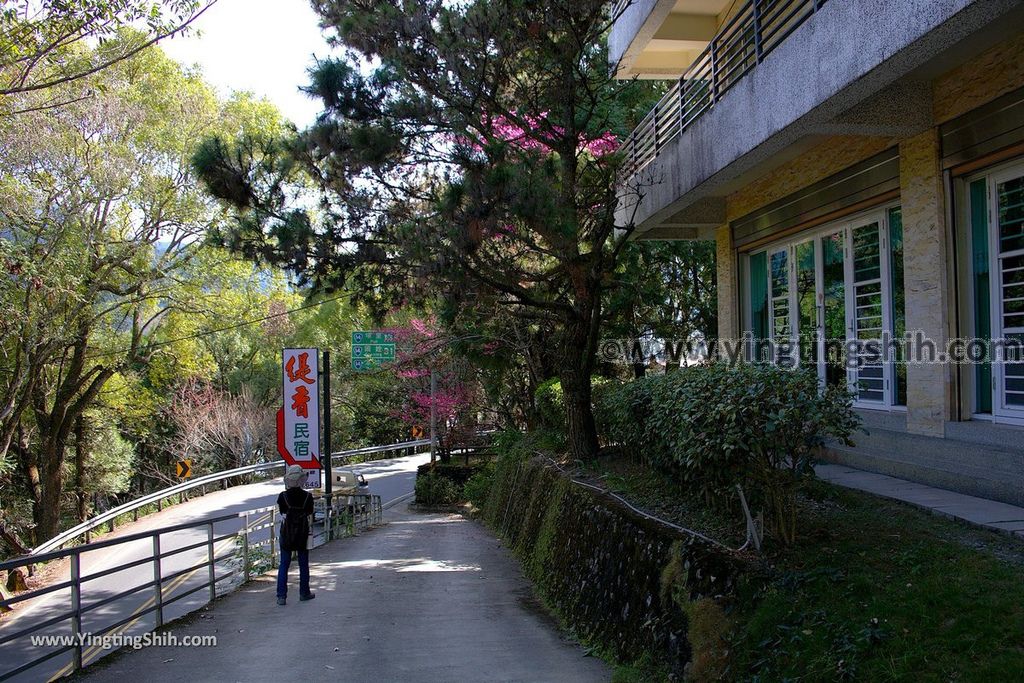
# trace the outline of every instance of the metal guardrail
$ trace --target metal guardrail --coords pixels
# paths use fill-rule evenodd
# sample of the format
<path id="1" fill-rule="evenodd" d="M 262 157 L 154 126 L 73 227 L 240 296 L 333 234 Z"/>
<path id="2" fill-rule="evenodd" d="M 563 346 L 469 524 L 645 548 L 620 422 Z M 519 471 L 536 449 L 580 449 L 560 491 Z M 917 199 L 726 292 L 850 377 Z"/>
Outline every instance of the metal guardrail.
<path id="1" fill-rule="evenodd" d="M 154 629 L 163 626 L 165 607 L 205 590 L 209 599 L 187 611 L 193 611 L 215 600 L 218 595 L 217 585 L 237 575 L 243 583 L 250 579 L 252 551 L 269 545 L 270 567 L 277 567 L 280 554 L 277 541 L 278 510 L 275 505 L 188 523 L 184 523 L 120 537 L 0 562 L 0 571 L 10 571 L 32 563 L 70 558 L 70 579 L 18 594 L 1 604 L 8 606 L 69 589 L 70 605 L 68 610 L 45 618 L 15 632 L 0 635 L 0 646 L 25 638 L 45 629 L 51 632 L 60 624 L 69 624 L 74 644 L 52 645 L 55 649 L 6 671 L 0 663 L 0 681 L 8 680 L 61 655 L 72 651 L 72 661 L 57 672 L 56 677 L 78 670 L 100 651 L 95 646 L 89 647 L 78 637 L 83 634 L 83 617 L 126 597 L 151 592 L 151 597 L 128 616 L 89 632 L 92 639 L 100 639 L 118 629 L 127 629 L 149 614 L 154 613 Z M 383 510 L 380 495 L 346 494 L 337 497 L 325 511 L 323 542 L 347 536 L 381 523 Z M 84 553 L 113 548 L 141 540 L 149 540 L 152 545 L 152 555 L 116 565 L 88 575 L 83 575 L 81 558 Z M 86 589 L 90 581 L 135 567 L 152 565 L 152 578 L 112 595 L 100 591 L 101 596 L 91 602 L 87 600 Z M 206 539 L 170 549 L 163 549 L 161 539 L 169 533 L 204 528 Z M 164 560 L 191 551 L 202 551 L 201 561 L 167 574 L 163 573 Z M 214 528 L 217 522 L 242 519 L 241 529 L 217 535 Z M 204 570 L 205 582 L 174 594 L 189 578 Z M 240 567 L 218 574 L 217 565 L 233 558 L 240 560 Z M 269 531 L 265 540 L 252 541 L 249 536 L 264 530 Z M 229 552 L 220 554 L 224 547 L 230 548 Z"/>
<path id="2" fill-rule="evenodd" d="M 827 0 L 747 0 L 716 34 L 707 47 L 625 140 L 621 148 L 625 158 L 622 171 L 624 179 L 633 176 L 657 158 L 663 148 L 686 130 L 705 113 L 715 106 L 722 96 L 821 7 Z"/>
<path id="3" fill-rule="evenodd" d="M 36 557 L 36 562 L 44 554 L 61 547 L 81 536 L 85 536 L 88 544 L 92 531 L 105 524 L 113 530 L 114 520 L 121 516 L 155 504 L 159 507 L 163 501 L 176 495 L 182 496 L 188 491 L 220 483 L 226 484 L 228 480 L 245 475 L 269 471 L 285 467 L 286 463 L 282 459 L 270 462 L 255 464 L 198 477 L 151 493 L 95 516 L 84 522 L 61 533 L 32 550 L 30 556 Z M 351 458 L 355 456 L 389 452 L 430 445 L 430 439 L 422 439 L 384 446 L 373 446 L 331 453 L 332 468 L 336 459 Z"/>

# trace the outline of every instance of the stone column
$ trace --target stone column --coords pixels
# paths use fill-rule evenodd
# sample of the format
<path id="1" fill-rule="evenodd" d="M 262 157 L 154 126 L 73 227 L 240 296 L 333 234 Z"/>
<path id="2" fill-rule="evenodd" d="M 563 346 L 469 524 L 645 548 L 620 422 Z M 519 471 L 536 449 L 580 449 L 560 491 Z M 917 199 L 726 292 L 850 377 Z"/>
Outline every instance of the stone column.
<path id="1" fill-rule="evenodd" d="M 727 224 L 717 228 L 715 233 L 716 241 L 717 292 L 718 332 L 719 339 L 732 340 L 739 338 L 740 323 L 738 307 L 738 293 L 739 289 L 737 264 L 731 227 Z"/>
<path id="2" fill-rule="evenodd" d="M 900 180 L 904 235 L 906 322 L 908 333 L 919 332 L 936 344 L 937 352 L 942 353 L 948 341 L 950 296 L 947 283 L 947 263 L 948 249 L 938 131 L 934 128 L 900 142 Z M 952 384 L 949 366 L 945 364 L 912 364 L 908 365 L 907 428 L 912 433 L 943 437 L 950 414 Z"/>

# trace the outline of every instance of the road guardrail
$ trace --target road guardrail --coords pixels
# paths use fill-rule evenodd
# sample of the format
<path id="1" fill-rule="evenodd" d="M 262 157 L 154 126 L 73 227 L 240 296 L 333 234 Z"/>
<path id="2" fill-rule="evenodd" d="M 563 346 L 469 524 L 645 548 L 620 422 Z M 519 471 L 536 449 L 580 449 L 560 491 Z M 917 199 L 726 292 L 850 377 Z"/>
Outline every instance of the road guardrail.
<path id="1" fill-rule="evenodd" d="M 210 474 L 188 480 L 148 494 L 99 514 L 61 533 L 33 549 L 30 553 L 39 562 L 42 555 L 57 549 L 82 536 L 89 544 L 91 532 L 105 524 L 113 531 L 114 520 L 121 516 L 154 504 L 160 506 L 163 501 L 174 496 L 183 496 L 186 492 L 218 484 L 226 485 L 229 480 L 240 476 L 282 469 L 287 465 L 282 459 L 270 462 L 255 464 Z M 347 459 L 361 455 L 369 455 L 427 446 L 431 443 L 429 439 L 421 439 L 384 446 L 373 446 L 331 453 L 332 467 L 337 459 Z"/>
<path id="2" fill-rule="evenodd" d="M 71 660 L 51 676 L 56 678 L 78 670 L 103 655 L 103 649 L 88 646 L 83 639 L 83 617 L 105 614 L 98 611 L 133 595 L 151 596 L 127 616 L 111 615 L 115 622 L 87 630 L 92 642 L 122 629 L 126 631 L 150 614 L 154 614 L 151 631 L 163 626 L 166 607 L 205 590 L 208 598 L 185 612 L 190 613 L 218 598 L 218 585 L 234 577 L 241 582 L 229 586 L 227 593 L 249 580 L 254 552 L 268 546 L 270 568 L 277 567 L 280 557 L 277 536 L 279 513 L 276 505 L 156 529 L 72 547 L 29 555 L 0 563 L 0 571 L 13 571 L 32 563 L 69 559 L 70 575 L 69 579 L 18 594 L 0 604 L 7 607 L 60 591 L 68 592 L 70 603 L 67 610 L 50 614 L 10 633 L 0 632 L 0 646 L 30 637 L 40 631 L 50 636 L 63 625 L 63 635 L 72 636 L 69 644 L 59 645 L 27 661 L 8 663 L 8 656 L 0 665 L 0 681 L 8 680 L 71 651 Z M 383 509 L 380 495 L 346 494 L 324 508 L 323 532 L 319 539 L 311 533 L 315 546 L 350 535 L 382 523 Z M 149 540 L 152 550 L 149 556 L 120 563 L 89 574 L 83 574 L 82 554 L 105 550 L 104 556 L 115 555 L 114 550 L 127 544 Z M 89 582 L 143 565 L 151 565 L 151 578 L 111 595 L 106 590 L 96 589 L 97 596 L 89 596 Z M 168 534 L 191 530 L 205 530 L 205 539 L 168 549 L 161 542 Z M 172 572 L 164 573 L 165 560 L 190 551 L 202 554 L 202 559 Z M 241 519 L 240 529 L 218 535 L 214 532 L 216 523 Z M 199 585 L 185 586 L 197 573 L 204 579 Z M 233 562 L 234 567 L 218 574 L 218 565 Z"/>

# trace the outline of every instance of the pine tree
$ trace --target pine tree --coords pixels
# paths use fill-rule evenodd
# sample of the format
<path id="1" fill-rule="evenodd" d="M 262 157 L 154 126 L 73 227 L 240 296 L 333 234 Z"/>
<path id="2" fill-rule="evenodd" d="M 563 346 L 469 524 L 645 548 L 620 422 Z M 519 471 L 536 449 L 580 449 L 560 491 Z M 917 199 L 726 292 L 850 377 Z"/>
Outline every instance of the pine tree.
<path id="1" fill-rule="evenodd" d="M 238 208 L 235 227 L 220 237 L 225 244 L 252 257 L 289 267 L 320 289 L 349 287 L 383 310 L 415 299 L 438 298 L 450 306 L 484 306 L 533 329 L 552 330 L 547 343 L 564 389 L 570 450 L 575 458 L 592 457 L 599 449 L 591 403 L 591 379 L 602 322 L 602 296 L 632 231 L 631 220 L 615 216 L 624 193 L 641 191 L 618 184 L 618 139 L 648 110 L 655 88 L 646 84 L 612 80 L 605 41 L 612 19 L 608 4 L 600 0 L 492 1 L 319 0 L 313 3 L 346 55 L 318 63 L 308 92 L 322 99 L 325 108 L 315 125 L 286 141 L 208 139 L 193 160 L 211 192 Z"/>

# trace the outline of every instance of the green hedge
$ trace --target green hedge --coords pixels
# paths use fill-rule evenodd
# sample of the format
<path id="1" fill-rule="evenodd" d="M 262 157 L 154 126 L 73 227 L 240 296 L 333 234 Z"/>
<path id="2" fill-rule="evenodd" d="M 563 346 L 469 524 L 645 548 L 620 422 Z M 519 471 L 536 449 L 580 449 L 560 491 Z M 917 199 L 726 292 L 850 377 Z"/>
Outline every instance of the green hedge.
<path id="1" fill-rule="evenodd" d="M 415 500 L 417 504 L 429 506 L 440 505 L 453 505 L 459 501 L 461 494 L 461 487 L 448 478 L 431 473 L 426 475 L 418 475 L 415 482 Z"/>
<path id="2" fill-rule="evenodd" d="M 596 416 L 604 439 L 633 451 L 651 464 L 668 471 L 689 488 L 710 501 L 732 498 L 739 483 L 755 504 L 764 509 L 774 530 L 788 543 L 795 534 L 795 486 L 810 467 L 815 449 L 828 437 L 848 441 L 858 424 L 848 392 L 831 387 L 821 392 L 816 375 L 809 370 L 789 370 L 769 365 L 747 364 L 732 368 L 720 363 L 684 368 L 677 372 L 601 388 L 597 395 Z"/>

